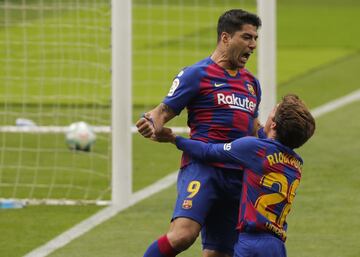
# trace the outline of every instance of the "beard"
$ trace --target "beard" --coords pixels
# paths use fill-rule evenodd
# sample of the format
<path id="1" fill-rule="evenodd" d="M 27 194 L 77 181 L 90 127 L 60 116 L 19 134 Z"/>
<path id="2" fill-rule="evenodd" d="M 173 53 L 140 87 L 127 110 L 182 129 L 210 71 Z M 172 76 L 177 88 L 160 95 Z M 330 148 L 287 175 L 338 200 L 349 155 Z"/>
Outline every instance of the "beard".
<path id="1" fill-rule="evenodd" d="M 240 52 L 235 50 L 237 49 L 229 49 L 228 53 L 229 59 L 229 68 L 233 70 L 245 67 L 246 61 L 242 60 L 242 56 L 243 57 L 241 53 L 238 53 Z"/>

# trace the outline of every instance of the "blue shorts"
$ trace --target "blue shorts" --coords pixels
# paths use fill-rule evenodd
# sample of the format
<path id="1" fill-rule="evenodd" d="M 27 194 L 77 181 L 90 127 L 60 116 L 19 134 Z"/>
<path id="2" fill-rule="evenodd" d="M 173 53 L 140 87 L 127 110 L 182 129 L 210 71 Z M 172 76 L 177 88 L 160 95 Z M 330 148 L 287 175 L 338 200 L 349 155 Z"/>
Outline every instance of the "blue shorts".
<path id="1" fill-rule="evenodd" d="M 180 217 L 190 218 L 203 226 L 201 232 L 203 249 L 214 250 L 232 255 L 234 246 L 237 240 L 237 232 L 235 228 L 237 223 L 239 204 L 242 182 L 242 171 L 236 170 L 223 169 L 206 165 L 198 162 L 194 162 L 180 170 L 177 183 L 177 188 L 178 194 L 175 209 L 173 215 L 173 219 Z"/>
<path id="2" fill-rule="evenodd" d="M 268 233 L 240 233 L 236 244 L 234 250 L 234 257 L 286 257 L 286 251 L 284 242 L 280 239 Z"/>

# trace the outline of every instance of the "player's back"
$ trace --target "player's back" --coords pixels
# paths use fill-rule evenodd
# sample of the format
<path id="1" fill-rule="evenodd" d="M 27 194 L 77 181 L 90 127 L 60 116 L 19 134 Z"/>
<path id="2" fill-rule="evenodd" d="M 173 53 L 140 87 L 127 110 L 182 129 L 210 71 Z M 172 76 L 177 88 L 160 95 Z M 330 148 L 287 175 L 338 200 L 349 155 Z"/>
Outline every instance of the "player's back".
<path id="1" fill-rule="evenodd" d="M 286 218 L 289 212 L 295 196 L 295 192 L 300 182 L 301 174 L 302 159 L 291 149 L 274 140 L 268 139 L 254 139 L 254 150 L 249 150 L 249 159 L 245 165 L 243 184 L 243 189 L 241 199 L 238 229 L 245 232 L 253 232 L 265 231 L 275 235 L 285 241 L 287 227 Z M 251 158 L 254 154 L 257 158 Z"/>

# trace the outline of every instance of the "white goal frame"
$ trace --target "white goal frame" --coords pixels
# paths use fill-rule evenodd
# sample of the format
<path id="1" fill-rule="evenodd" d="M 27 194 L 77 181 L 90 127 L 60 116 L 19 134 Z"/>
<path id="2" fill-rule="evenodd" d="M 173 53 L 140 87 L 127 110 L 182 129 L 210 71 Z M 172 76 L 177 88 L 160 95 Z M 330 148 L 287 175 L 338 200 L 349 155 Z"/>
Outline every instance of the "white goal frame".
<path id="1" fill-rule="evenodd" d="M 132 136 L 131 132 L 132 116 L 132 74 L 131 70 L 132 62 L 132 41 L 131 30 L 132 17 L 131 0 L 112 0 L 111 12 L 112 40 L 112 103 L 112 185 L 111 204 L 118 207 L 124 206 L 128 205 L 132 191 Z"/>
<path id="2" fill-rule="evenodd" d="M 257 51 L 258 55 L 257 63 L 258 71 L 258 78 L 260 82 L 262 90 L 262 100 L 260 106 L 260 123 L 265 124 L 268 113 L 272 110 L 276 103 L 276 64 L 276 54 L 277 56 L 276 47 L 276 35 L 277 37 L 276 28 L 276 0 L 257 0 L 257 12 L 262 21 L 262 27 L 259 32 L 258 47 Z"/>

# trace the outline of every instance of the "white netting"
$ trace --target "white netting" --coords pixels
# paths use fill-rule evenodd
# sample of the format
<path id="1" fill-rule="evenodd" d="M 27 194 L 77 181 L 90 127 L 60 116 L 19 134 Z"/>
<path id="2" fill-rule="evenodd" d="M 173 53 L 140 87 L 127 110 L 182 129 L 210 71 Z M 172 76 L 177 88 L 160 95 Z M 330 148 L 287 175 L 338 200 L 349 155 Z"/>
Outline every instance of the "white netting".
<path id="1" fill-rule="evenodd" d="M 110 153 L 109 134 L 99 130 L 96 144 L 90 153 L 71 151 L 66 147 L 63 128 L 76 121 L 85 121 L 92 125 L 109 126 L 110 112 L 110 1 L 80 0 L 76 1 L 50 0 L 24 0 L 20 1 L 6 0 L 0 2 L 0 47 L 1 51 L 0 84 L 0 198 L 43 199 L 70 199 L 91 201 L 105 199 L 109 199 L 110 183 Z"/>

